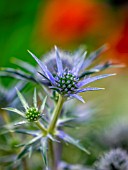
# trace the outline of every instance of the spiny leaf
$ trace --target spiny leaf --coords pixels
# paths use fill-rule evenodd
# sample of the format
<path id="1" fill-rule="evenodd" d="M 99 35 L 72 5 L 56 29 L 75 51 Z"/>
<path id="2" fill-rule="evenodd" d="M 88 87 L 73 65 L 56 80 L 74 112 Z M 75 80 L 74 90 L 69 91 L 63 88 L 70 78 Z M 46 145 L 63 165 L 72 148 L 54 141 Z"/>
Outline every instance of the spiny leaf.
<path id="1" fill-rule="evenodd" d="M 17 127 L 24 124 L 29 123 L 26 121 L 22 121 L 18 122 L 15 122 L 5 125 L 2 127 L 0 127 L 1 128 L 0 135 L 1 135 L 11 132 L 15 132 Z"/>
<path id="2" fill-rule="evenodd" d="M 7 107 L 9 108 L 1 108 L 8 111 L 14 112 L 18 114 L 23 117 L 25 117 L 25 114 L 17 109 L 15 108 Z"/>
<path id="3" fill-rule="evenodd" d="M 15 64 L 16 64 L 21 67 L 32 73 L 35 73 L 36 71 L 35 67 L 32 65 L 26 62 L 16 58 L 12 58 L 12 62 Z"/>
<path id="4" fill-rule="evenodd" d="M 31 158 L 33 150 L 33 148 L 34 147 L 30 146 L 29 151 L 29 158 Z"/>
<path id="5" fill-rule="evenodd" d="M 47 95 L 44 99 L 40 108 L 40 112 L 42 113 L 44 109 L 46 103 L 47 97 Z"/>
<path id="6" fill-rule="evenodd" d="M 88 70 L 82 73 L 79 77 L 81 79 L 86 76 L 99 72 L 99 70 L 97 69 L 90 69 L 92 70 Z"/>
<path id="7" fill-rule="evenodd" d="M 31 140 L 26 144 L 26 146 L 30 145 L 36 142 L 42 138 L 42 134 L 39 135 Z"/>
<path id="8" fill-rule="evenodd" d="M 25 146 L 22 151 L 21 151 L 17 157 L 17 159 L 20 159 L 24 157 L 29 151 L 29 147 L 27 146 Z"/>
<path id="9" fill-rule="evenodd" d="M 88 154 L 90 154 L 90 152 L 81 145 L 78 140 L 73 138 L 64 132 L 63 131 L 59 131 L 57 135 L 58 135 L 58 137 L 65 141 L 66 142 L 67 142 L 75 146 L 81 150 L 87 153 Z"/>
<path id="10" fill-rule="evenodd" d="M 26 142 L 21 144 L 16 145 L 16 147 L 20 147 L 24 146 L 27 147 L 31 146 L 35 143 L 42 138 L 42 135 L 43 134 L 39 135 L 34 138 L 27 143 Z"/>
<path id="11" fill-rule="evenodd" d="M 0 74 L 1 76 L 5 76 L 12 77 L 20 79 L 25 79 L 30 80 L 37 83 L 38 82 L 35 77 L 32 76 L 20 70 L 9 68 L 0 68 L 0 72 L 1 70 Z"/>
<path id="12" fill-rule="evenodd" d="M 113 63 L 110 61 L 108 61 L 104 63 L 96 66 L 95 65 L 94 69 L 98 69 L 100 71 L 104 70 L 108 68 L 121 68 L 126 66 L 123 64 L 117 64 L 119 63 L 115 64 L 117 63 Z"/>
<path id="13" fill-rule="evenodd" d="M 16 128 L 15 133 L 20 133 L 34 136 L 38 136 L 40 131 L 36 131 L 23 129 L 17 129 Z"/>
<path id="14" fill-rule="evenodd" d="M 37 99 L 36 88 L 34 90 L 33 103 L 35 108 L 37 108 Z"/>
<path id="15" fill-rule="evenodd" d="M 26 111 L 29 107 L 28 104 L 23 96 L 18 90 L 19 89 L 16 89 L 17 91 L 18 96 L 22 104 Z"/>
<path id="16" fill-rule="evenodd" d="M 104 45 L 98 49 L 97 50 L 92 52 L 86 59 L 82 67 L 82 69 L 85 69 L 90 66 L 93 61 L 99 57 L 99 55 L 106 51 L 108 47 L 106 46 L 108 45 Z"/>
<path id="17" fill-rule="evenodd" d="M 27 145 L 25 144 L 27 143 L 23 143 L 15 145 L 16 148 L 22 147 Z"/>
<path id="18" fill-rule="evenodd" d="M 56 142 L 60 143 L 60 141 L 58 140 L 50 134 L 46 135 L 48 136 L 48 138 L 54 142 Z"/>
<path id="19" fill-rule="evenodd" d="M 49 140 L 45 137 L 46 138 L 42 138 L 41 141 L 41 147 L 40 148 L 44 162 L 44 163 L 46 167 L 47 168 L 48 168 L 48 164 L 47 151 L 48 145 L 48 141 L 46 140 Z"/>
<path id="20" fill-rule="evenodd" d="M 57 123 L 59 127 L 60 126 L 63 126 L 67 123 L 74 122 L 72 121 L 76 120 L 77 117 L 63 117 L 65 118 L 60 118 Z"/>
<path id="21" fill-rule="evenodd" d="M 27 122 L 29 121 L 22 121 L 14 123 L 14 126 L 19 126 L 25 124 L 29 123 Z"/>

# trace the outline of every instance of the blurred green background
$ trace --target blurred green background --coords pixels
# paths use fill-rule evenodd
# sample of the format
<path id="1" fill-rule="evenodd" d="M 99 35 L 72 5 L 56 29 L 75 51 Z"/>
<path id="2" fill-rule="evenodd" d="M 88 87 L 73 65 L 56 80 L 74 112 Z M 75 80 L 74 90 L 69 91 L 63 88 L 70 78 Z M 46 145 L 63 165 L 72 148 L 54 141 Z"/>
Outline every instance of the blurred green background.
<path id="1" fill-rule="evenodd" d="M 116 57 L 113 59 L 121 59 L 127 62 L 127 55 L 128 51 L 127 48 L 128 34 L 127 27 L 128 23 L 127 10 L 127 0 L 93 0 L 89 1 L 85 0 L 66 0 L 63 2 L 59 0 L 50 0 L 46 1 L 44 0 L 22 1 L 11 0 L 13 1 L 2 0 L 0 3 L 0 17 L 1 21 L 0 32 L 1 59 L 0 66 L 9 66 L 10 60 L 13 57 L 21 58 L 30 61 L 31 59 L 25 50 L 29 49 L 34 51 L 39 57 L 52 48 L 55 44 L 62 48 L 71 50 L 76 48 L 81 45 L 86 45 L 88 50 L 92 50 L 97 48 L 101 45 L 105 43 L 109 43 L 112 47 L 110 55 L 107 55 L 109 59 Z"/>

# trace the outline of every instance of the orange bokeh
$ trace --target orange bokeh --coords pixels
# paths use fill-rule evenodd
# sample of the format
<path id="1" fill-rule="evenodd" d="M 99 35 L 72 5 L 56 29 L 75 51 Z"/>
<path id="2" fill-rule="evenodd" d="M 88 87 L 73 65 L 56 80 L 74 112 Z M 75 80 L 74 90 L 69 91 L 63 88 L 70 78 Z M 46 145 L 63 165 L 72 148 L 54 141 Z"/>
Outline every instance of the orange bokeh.
<path id="1" fill-rule="evenodd" d="M 125 14 L 126 18 L 125 16 L 122 22 L 121 22 L 119 26 L 115 28 L 115 32 L 113 32 L 113 34 L 109 42 L 110 42 L 111 48 L 109 52 L 110 52 L 110 56 L 109 54 L 110 57 L 122 62 L 123 62 L 128 65 L 128 17 L 128 13 L 124 13 L 127 14 L 126 16 Z"/>
<path id="2" fill-rule="evenodd" d="M 39 21 L 38 28 L 38 32 L 40 39 L 46 40 L 52 42 L 61 44 L 80 40 L 84 38 L 91 32 L 93 32 L 99 27 L 103 20 L 104 11 L 103 8 L 104 8 L 102 4 L 100 3 L 96 3 L 95 1 L 91 0 L 90 1 L 84 0 L 63 0 L 65 1 L 59 0 L 52 0 L 47 3 L 45 8 L 41 7 L 39 14 L 38 23 Z"/>

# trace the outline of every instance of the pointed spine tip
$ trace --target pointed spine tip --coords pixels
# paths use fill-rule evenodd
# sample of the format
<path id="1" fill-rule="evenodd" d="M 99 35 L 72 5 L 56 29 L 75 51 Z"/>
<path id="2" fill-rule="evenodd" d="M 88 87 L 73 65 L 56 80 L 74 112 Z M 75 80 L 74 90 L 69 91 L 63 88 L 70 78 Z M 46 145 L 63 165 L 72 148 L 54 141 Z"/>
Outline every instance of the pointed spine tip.
<path id="1" fill-rule="evenodd" d="M 109 75 L 114 76 L 118 74 L 116 73 L 114 73 Z"/>
<path id="2" fill-rule="evenodd" d="M 26 51 L 32 56 L 35 55 L 29 50 Z"/>
<path id="3" fill-rule="evenodd" d="M 101 90 L 105 90 L 105 88 L 98 88 Z"/>
<path id="4" fill-rule="evenodd" d="M 88 151 L 84 151 L 89 155 L 90 155 L 92 154 Z"/>
<path id="5" fill-rule="evenodd" d="M 56 51 L 58 51 L 58 49 L 56 45 L 54 45 L 55 52 Z"/>
<path id="6" fill-rule="evenodd" d="M 29 50 L 27 50 L 28 53 L 32 56 L 33 56 L 33 53 Z"/>
<path id="7" fill-rule="evenodd" d="M 81 101 L 85 104 L 86 103 L 84 99 L 82 100 Z"/>
<path id="8" fill-rule="evenodd" d="M 87 51 L 85 51 L 83 55 L 84 55 L 84 58 L 87 54 Z"/>

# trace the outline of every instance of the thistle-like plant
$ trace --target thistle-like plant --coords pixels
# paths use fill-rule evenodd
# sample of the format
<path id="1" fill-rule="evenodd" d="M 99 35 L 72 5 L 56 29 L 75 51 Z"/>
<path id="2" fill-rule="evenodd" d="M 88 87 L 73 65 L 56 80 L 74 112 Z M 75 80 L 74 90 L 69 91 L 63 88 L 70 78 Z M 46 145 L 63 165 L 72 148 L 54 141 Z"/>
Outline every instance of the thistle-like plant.
<path id="1" fill-rule="evenodd" d="M 47 97 L 45 97 L 40 106 L 40 107 L 38 106 L 37 99 L 36 89 L 34 90 L 33 101 L 33 106 L 29 106 L 27 102 L 21 93 L 17 90 L 17 93 L 20 100 L 23 106 L 24 110 L 22 110 L 22 111 L 15 108 L 10 107 L 4 108 L 2 109 L 9 111 L 9 112 L 13 112 L 17 114 L 21 117 L 22 120 L 12 123 L 8 124 L 4 126 L 4 129 L 8 129 L 9 133 L 11 130 L 11 132 L 31 135 L 33 138 L 29 141 L 25 143 L 21 144 L 19 144 L 15 147 L 22 147 L 21 151 L 20 151 L 15 160 L 12 160 L 16 163 L 27 154 L 29 154 L 29 158 L 30 157 L 33 151 L 38 150 L 42 153 L 44 161 L 46 164 L 46 159 L 44 155 L 44 145 L 46 150 L 47 146 L 47 142 L 45 137 L 46 131 L 44 124 L 40 122 L 41 118 L 43 122 L 44 109 Z M 27 125 L 25 124 L 36 126 L 38 127 L 34 130 L 26 129 L 20 129 L 23 125 Z M 4 133 L 2 134 L 7 133 L 7 130 L 5 130 L 1 132 Z"/>
<path id="2" fill-rule="evenodd" d="M 3 109 L 8 111 L 13 112 L 21 116 L 22 120 L 4 126 L 5 129 L 9 129 L 7 130 L 2 132 L 3 134 L 11 131 L 13 134 L 13 132 L 16 133 L 27 134 L 33 136 L 33 139 L 25 143 L 17 145 L 17 147 L 22 147 L 22 149 L 18 155 L 16 161 L 22 158 L 26 155 L 30 155 L 28 156 L 30 157 L 33 151 L 38 150 L 41 152 L 42 152 L 43 159 L 46 166 L 48 166 L 47 158 L 47 154 L 48 142 L 49 140 L 53 142 L 61 142 L 57 139 L 65 141 L 66 143 L 70 143 L 82 150 L 88 153 L 89 153 L 79 142 L 79 141 L 73 138 L 67 134 L 62 130 L 56 129 L 58 130 L 54 131 L 54 134 L 49 132 L 49 124 L 51 123 L 46 114 L 44 116 L 44 112 L 43 112 L 46 102 L 46 96 L 44 99 L 40 107 L 40 109 L 37 104 L 36 90 L 35 88 L 33 99 L 33 106 L 30 107 L 25 99 L 21 93 L 17 90 L 17 93 L 20 100 L 24 108 L 22 111 L 15 108 L 10 107 L 4 108 Z M 20 129 L 21 125 L 22 126 L 27 124 L 31 126 L 32 125 L 36 125 L 38 129 L 34 130 L 26 129 Z M 68 121 L 63 118 L 62 117 L 60 122 L 58 119 L 58 125 L 57 123 L 56 128 L 62 127 L 62 123 L 66 122 Z"/>
<path id="3" fill-rule="evenodd" d="M 22 151 L 18 154 L 18 159 L 24 157 L 27 153 L 30 157 L 33 151 L 37 150 L 42 153 L 45 164 L 48 170 L 49 166 L 47 160 L 48 154 L 47 155 L 48 145 L 50 145 L 50 149 L 54 151 L 53 147 L 53 143 L 57 143 L 63 141 L 66 143 L 69 143 L 88 153 L 90 152 L 82 146 L 77 139 L 75 139 L 69 135 L 64 131 L 63 127 L 66 123 L 70 123 L 71 121 L 79 119 L 79 116 L 74 115 L 73 117 L 63 117 L 63 112 L 65 112 L 63 105 L 70 99 L 75 98 L 83 102 L 84 102 L 83 98 L 78 94 L 83 92 L 92 91 L 102 90 L 104 88 L 90 87 L 84 87 L 93 82 L 107 77 L 115 75 L 116 74 L 107 74 L 92 76 L 91 75 L 111 66 L 113 64 L 107 63 L 100 65 L 96 66 L 90 69 L 89 66 L 91 65 L 92 61 L 96 59 L 99 54 L 104 51 L 105 47 L 103 47 L 92 53 L 88 57 L 86 56 L 87 52 L 81 49 L 72 55 L 68 53 L 60 51 L 55 45 L 55 49 L 48 56 L 50 55 L 49 59 L 45 62 L 43 62 L 37 58 L 34 54 L 29 51 L 31 55 L 36 61 L 40 68 L 34 68 L 27 64 L 23 63 L 21 65 L 32 73 L 32 75 L 24 74 L 23 72 L 12 69 L 2 69 L 5 73 L 9 73 L 13 76 L 17 75 L 18 77 L 27 79 L 35 82 L 42 85 L 46 85 L 49 90 L 54 92 L 53 98 L 55 102 L 54 104 L 54 108 L 52 108 L 52 105 L 46 104 L 46 98 L 44 99 L 40 108 L 38 106 L 36 91 L 35 89 L 34 94 L 33 101 L 33 106 L 30 107 L 21 93 L 17 91 L 18 96 L 24 108 L 23 111 L 10 107 L 5 109 L 8 111 L 12 111 L 16 113 L 21 116 L 23 120 L 18 122 L 13 123 L 9 125 L 5 126 L 9 131 L 32 135 L 33 137 L 30 141 L 17 146 L 22 147 Z M 19 129 L 20 126 L 27 125 L 32 125 L 37 127 L 34 131 L 30 129 Z M 54 161 L 52 161 L 51 170 L 57 170 L 57 166 Z M 45 105 L 46 105 L 48 109 L 48 113 L 44 114 L 43 110 Z M 54 160 L 54 152 L 51 155 L 51 160 Z"/>
<path id="4" fill-rule="evenodd" d="M 23 121 L 16 123 L 14 124 L 16 125 L 20 125 L 32 122 L 35 122 L 38 126 L 39 124 L 39 120 L 43 115 L 44 113 L 43 112 L 45 105 L 47 97 L 45 97 L 40 107 L 41 108 L 38 108 L 37 101 L 36 88 L 34 91 L 33 104 L 33 106 L 29 106 L 27 102 L 21 93 L 17 90 L 17 93 L 20 100 L 24 108 L 24 111 L 21 111 L 15 108 L 10 107 L 4 108 L 2 109 L 6 110 L 11 111 L 16 113 L 22 117 Z M 42 132 L 43 130 L 43 125 L 42 127 Z M 44 131 L 45 133 L 45 129 L 44 127 Z"/>
<path id="5" fill-rule="evenodd" d="M 1 108 L 11 106 L 11 107 L 18 106 L 19 102 L 16 97 L 17 95 L 16 91 L 14 87 L 14 85 L 17 89 L 22 90 L 25 86 L 26 83 L 20 82 L 16 83 L 15 81 L 9 85 L 5 87 L 5 86 L 1 81 L 0 87 L 0 125 L 4 124 L 9 125 L 12 121 L 14 118 L 14 116 L 13 115 L 8 113 L 8 111 L 1 109 Z M 19 138 L 17 137 L 12 133 L 9 133 L 5 134 L 5 129 L 3 133 L 2 129 L 0 133 L 1 134 L 3 134 L 4 133 L 5 137 L 2 135 L 0 138 L 0 165 L 5 164 L 5 165 L 14 160 L 15 156 L 15 154 L 17 150 L 14 146 L 14 145 L 18 144 Z M 7 129 L 6 132 L 8 132 Z M 10 132 L 10 130 L 8 131 Z"/>
<path id="6" fill-rule="evenodd" d="M 110 151 L 109 152 L 104 154 L 99 161 L 99 162 L 96 163 L 96 168 L 94 169 L 99 170 L 128 170 L 128 155 L 126 151 L 121 149 L 114 149 Z"/>
<path id="7" fill-rule="evenodd" d="M 102 133 L 100 133 L 97 137 L 102 145 L 106 147 L 106 146 L 110 148 L 115 148 L 119 147 L 124 149 L 127 150 L 128 150 L 128 123 L 126 117 L 125 119 L 121 117 L 122 118 L 116 119 L 116 122 L 114 122 L 109 126 L 102 131 Z"/>
<path id="8" fill-rule="evenodd" d="M 48 70 L 47 66 L 40 61 L 34 54 L 29 51 L 29 52 L 39 65 L 42 71 L 41 73 L 42 77 L 46 79 L 49 83 L 47 83 L 51 85 L 48 87 L 55 90 L 64 98 L 68 98 L 66 97 L 72 98 L 76 98 L 81 101 L 84 102 L 84 100 L 77 94 L 82 92 L 91 91 L 101 90 L 104 88 L 88 87 L 81 89 L 84 86 L 90 84 L 90 83 L 100 79 L 108 77 L 113 75 L 115 74 L 106 74 L 98 76 L 90 77 L 86 77 L 83 79 L 82 80 L 83 75 L 82 69 L 83 71 L 86 67 L 87 63 L 84 62 L 87 52 L 85 52 L 81 58 L 76 58 L 74 62 L 71 66 L 72 67 L 69 67 L 66 65 L 65 69 L 62 60 L 60 56 L 62 55 L 59 51 L 55 45 L 56 59 L 56 65 L 57 67 L 56 74 L 54 74 Z M 82 72 L 81 74 L 78 73 Z"/>
<path id="9" fill-rule="evenodd" d="M 118 67 L 122 67 L 122 65 L 117 64 L 110 61 L 108 61 L 92 67 L 90 67 L 93 62 L 104 52 L 107 50 L 107 46 L 105 45 L 103 45 L 103 46 L 88 55 L 87 56 L 87 51 L 84 50 L 84 48 L 80 48 L 76 51 L 72 53 L 66 52 L 61 50 L 57 50 L 60 54 L 64 70 L 67 69 L 68 71 L 72 69 L 74 65 L 74 67 L 78 65 L 78 63 L 83 61 L 84 62 L 82 66 L 81 71 L 82 71 L 79 77 L 79 78 L 83 78 L 84 76 L 88 76 L 109 68 Z M 1 72 L 0 73 L 1 76 L 12 77 L 24 80 L 24 79 L 27 80 L 34 82 L 38 84 L 42 84 L 46 86 L 50 86 L 52 84 L 46 79 L 39 75 L 40 70 L 39 68 L 34 66 L 27 62 L 15 58 L 12 60 L 17 66 L 21 67 L 19 69 L 9 68 L 0 68 Z M 56 54 L 56 50 L 53 50 L 42 57 L 45 58 L 45 61 L 44 59 L 40 60 L 43 61 L 48 69 L 53 75 L 57 75 L 57 71 Z M 86 55 L 85 60 L 84 60 L 84 56 Z M 81 61 L 81 57 L 83 58 L 82 60 Z"/>
<path id="10" fill-rule="evenodd" d="M 44 63 L 41 62 L 34 54 L 29 51 L 29 52 L 39 65 L 41 69 L 40 75 L 41 74 L 43 79 L 47 81 L 49 88 L 59 93 L 59 97 L 57 105 L 54 111 L 52 116 L 52 120 L 49 126 L 48 131 L 51 133 L 53 133 L 61 110 L 64 102 L 68 99 L 66 98 L 75 98 L 83 102 L 84 102 L 83 98 L 77 94 L 80 93 L 90 91 L 102 90 L 103 88 L 92 87 L 88 87 L 81 89 L 84 86 L 90 84 L 90 83 L 95 81 L 101 79 L 111 76 L 116 75 L 114 74 L 107 74 L 95 76 L 91 77 L 92 76 L 85 76 L 85 72 L 83 70 L 91 64 L 91 62 L 96 56 L 94 58 L 94 56 L 89 59 L 85 60 L 85 55 L 86 57 L 87 52 L 84 52 L 84 53 L 80 59 L 80 56 L 78 55 L 75 56 L 75 60 L 71 62 L 72 64 L 67 63 L 69 64 L 64 63 L 63 65 L 63 59 L 60 58 L 64 56 L 64 54 L 60 52 L 56 46 L 55 47 L 55 53 L 56 65 L 53 65 L 52 69 L 54 69 L 54 72 L 51 72 Z M 53 54 L 53 58 L 54 60 L 54 56 Z"/>

